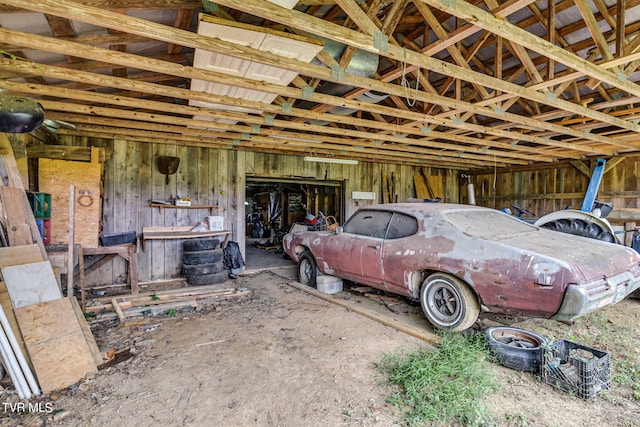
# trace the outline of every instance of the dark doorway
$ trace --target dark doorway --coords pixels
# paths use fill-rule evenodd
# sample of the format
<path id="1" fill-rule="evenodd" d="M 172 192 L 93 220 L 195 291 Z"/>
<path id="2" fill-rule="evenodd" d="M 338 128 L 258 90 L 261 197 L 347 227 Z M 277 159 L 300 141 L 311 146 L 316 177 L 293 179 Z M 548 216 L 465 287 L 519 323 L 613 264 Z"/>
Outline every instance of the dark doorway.
<path id="1" fill-rule="evenodd" d="M 293 224 L 312 220 L 320 215 L 333 216 L 341 223 L 344 214 L 343 181 L 308 180 L 255 177 L 248 177 L 245 189 L 246 211 L 246 226 L 247 246 L 256 244 L 268 248 L 270 253 L 275 252 L 280 254 L 278 237 L 286 233 Z M 252 264 L 249 251 L 247 251 L 247 267 Z"/>

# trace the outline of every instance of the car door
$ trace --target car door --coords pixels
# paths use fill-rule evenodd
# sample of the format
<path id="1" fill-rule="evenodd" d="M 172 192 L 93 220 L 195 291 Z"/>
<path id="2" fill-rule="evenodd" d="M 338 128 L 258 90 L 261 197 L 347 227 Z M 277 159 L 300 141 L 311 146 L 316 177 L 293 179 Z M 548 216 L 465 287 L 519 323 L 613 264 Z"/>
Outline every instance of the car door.
<path id="1" fill-rule="evenodd" d="M 391 292 L 412 296 L 408 286 L 406 273 L 414 270 L 416 265 L 420 262 L 417 258 L 421 255 L 412 238 L 418 231 L 418 222 L 416 218 L 406 214 L 395 212 L 389 223 L 388 229 L 385 238 L 381 258 L 384 282 L 387 289 Z"/>
<path id="2" fill-rule="evenodd" d="M 384 240 L 389 222 L 392 216 L 392 212 L 373 210 L 360 210 L 344 225 L 342 235 L 349 235 L 349 257 L 345 256 L 341 262 L 343 271 L 352 275 L 352 280 L 378 288 L 384 289 L 383 271 L 381 263 L 381 257 Z"/>

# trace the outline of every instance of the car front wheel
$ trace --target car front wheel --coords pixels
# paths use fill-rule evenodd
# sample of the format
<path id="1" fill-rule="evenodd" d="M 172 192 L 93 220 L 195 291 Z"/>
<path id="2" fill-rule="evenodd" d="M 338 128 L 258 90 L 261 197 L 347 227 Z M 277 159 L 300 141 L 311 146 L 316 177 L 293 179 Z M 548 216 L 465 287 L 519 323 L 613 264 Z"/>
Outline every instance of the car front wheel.
<path id="1" fill-rule="evenodd" d="M 306 251 L 299 257 L 298 264 L 298 277 L 300 282 L 304 285 L 316 288 L 317 286 L 316 280 L 317 276 L 317 264 L 313 256 L 310 252 Z"/>
<path id="2" fill-rule="evenodd" d="M 455 331 L 462 331 L 471 327 L 479 317 L 480 308 L 476 295 L 468 285 L 457 278 L 446 274 L 436 273 L 426 278 L 421 288 L 420 299 L 422 308 L 426 317 L 435 327 Z"/>

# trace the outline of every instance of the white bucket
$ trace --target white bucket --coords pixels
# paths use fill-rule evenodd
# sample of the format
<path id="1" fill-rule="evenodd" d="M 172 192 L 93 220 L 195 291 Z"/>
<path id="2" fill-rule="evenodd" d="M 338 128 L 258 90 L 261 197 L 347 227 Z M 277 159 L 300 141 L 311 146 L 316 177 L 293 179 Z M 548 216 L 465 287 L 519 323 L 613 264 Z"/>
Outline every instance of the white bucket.
<path id="1" fill-rule="evenodd" d="M 212 231 L 222 231 L 224 228 L 224 218 L 221 216 L 208 216 L 209 230 Z"/>

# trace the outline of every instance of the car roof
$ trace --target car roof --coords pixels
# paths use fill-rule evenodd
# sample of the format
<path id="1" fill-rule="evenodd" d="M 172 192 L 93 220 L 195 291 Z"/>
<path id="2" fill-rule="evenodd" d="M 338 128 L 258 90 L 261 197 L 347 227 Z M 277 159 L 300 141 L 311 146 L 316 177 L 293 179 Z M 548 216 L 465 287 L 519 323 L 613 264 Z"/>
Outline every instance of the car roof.
<path id="1" fill-rule="evenodd" d="M 360 208 L 363 210 L 369 209 L 374 210 L 389 210 L 417 216 L 422 216 L 437 213 L 435 212 L 441 213 L 444 211 L 483 211 L 494 210 L 489 208 L 473 205 L 462 204 L 444 203 L 419 202 L 415 203 L 400 203 L 378 204 Z"/>

